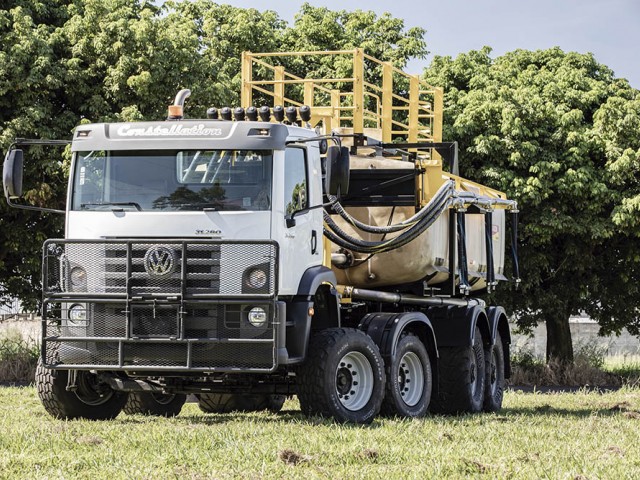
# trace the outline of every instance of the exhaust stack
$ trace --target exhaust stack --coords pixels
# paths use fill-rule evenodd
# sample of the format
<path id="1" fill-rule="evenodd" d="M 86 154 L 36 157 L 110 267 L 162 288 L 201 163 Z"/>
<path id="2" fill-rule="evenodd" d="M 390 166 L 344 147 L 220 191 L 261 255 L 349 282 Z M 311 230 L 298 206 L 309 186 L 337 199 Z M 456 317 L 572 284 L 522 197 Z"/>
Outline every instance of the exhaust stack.
<path id="1" fill-rule="evenodd" d="M 191 92 L 189 89 L 181 89 L 177 94 L 174 101 L 174 104 L 168 107 L 168 115 L 167 120 L 179 120 L 183 118 L 184 103 L 186 99 L 190 96 Z"/>

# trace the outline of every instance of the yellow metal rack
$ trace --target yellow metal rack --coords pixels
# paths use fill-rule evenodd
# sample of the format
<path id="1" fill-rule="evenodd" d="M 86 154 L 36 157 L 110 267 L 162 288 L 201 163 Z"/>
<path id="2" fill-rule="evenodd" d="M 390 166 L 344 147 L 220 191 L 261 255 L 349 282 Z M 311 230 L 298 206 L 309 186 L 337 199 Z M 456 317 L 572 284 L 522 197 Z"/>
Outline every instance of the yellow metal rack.
<path id="1" fill-rule="evenodd" d="M 242 83 L 241 104 L 246 108 L 259 99 L 273 105 L 292 106 L 309 105 L 312 109 L 311 125 L 320 127 L 325 135 L 338 128 L 344 133 L 363 133 L 384 142 L 401 141 L 410 142 L 442 142 L 443 89 L 425 84 L 418 75 L 409 75 L 395 67 L 389 62 L 381 62 L 358 48 L 353 50 L 261 53 L 242 52 Z M 325 56 L 333 56 L 336 70 L 345 75 L 334 78 L 305 78 L 286 71 L 284 66 L 275 64 L 291 62 L 291 57 L 298 57 L 312 63 Z"/>

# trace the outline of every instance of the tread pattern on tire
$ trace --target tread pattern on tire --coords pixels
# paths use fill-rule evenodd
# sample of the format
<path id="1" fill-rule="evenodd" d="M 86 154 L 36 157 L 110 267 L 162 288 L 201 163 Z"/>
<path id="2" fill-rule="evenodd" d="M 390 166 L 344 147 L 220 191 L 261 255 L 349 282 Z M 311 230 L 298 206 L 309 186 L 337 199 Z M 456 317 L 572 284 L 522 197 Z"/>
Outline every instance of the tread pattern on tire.
<path id="1" fill-rule="evenodd" d="M 200 409 L 205 413 L 255 412 L 256 411 L 267 410 L 276 413 L 280 411 L 286 399 L 285 395 L 257 394 L 200 394 L 198 397 L 198 404 Z"/>
<path id="2" fill-rule="evenodd" d="M 186 400 L 186 395 L 182 394 L 175 394 L 174 398 L 169 403 L 161 403 L 157 402 L 151 393 L 143 393 L 133 392 L 129 394 L 127 402 L 123 408 L 123 412 L 129 415 L 137 414 L 168 417 L 177 416 L 180 412 Z"/>
<path id="3" fill-rule="evenodd" d="M 481 360 L 477 366 L 478 370 L 477 375 L 478 381 L 482 382 L 482 391 L 478 398 L 474 399 L 471 390 L 470 368 L 472 356 L 476 354 L 473 347 L 443 347 L 439 349 L 440 358 L 438 363 L 439 369 L 439 384 L 438 395 L 432 399 L 431 411 L 435 413 L 453 414 L 460 413 L 476 413 L 482 410 L 484 398 L 485 365 L 483 345 L 479 345 L 482 351 Z M 475 339 L 482 338 L 479 329 L 476 329 Z"/>
<path id="4" fill-rule="evenodd" d="M 92 406 L 83 404 L 72 392 L 66 392 L 66 382 L 65 374 L 69 374 L 64 370 L 54 370 L 44 367 L 40 358 L 37 365 L 35 378 L 37 393 L 46 411 L 55 418 L 66 419 L 72 419 L 83 418 L 91 420 L 107 420 L 115 418 L 122 410 L 129 396 L 123 392 L 114 392 L 109 401 L 101 405 Z M 68 396 L 65 400 L 64 396 Z"/>
<path id="5" fill-rule="evenodd" d="M 495 349 L 498 357 L 498 370 L 497 374 L 498 390 L 495 395 L 492 395 L 490 390 L 489 379 L 490 374 L 491 350 L 485 352 L 486 375 L 485 386 L 485 392 L 483 410 L 487 412 L 495 412 L 500 410 L 502 406 L 505 380 L 504 371 L 505 360 L 504 359 L 504 352 L 501 335 L 498 331 L 496 334 L 495 345 L 491 348 Z"/>
<path id="6" fill-rule="evenodd" d="M 364 332 L 354 329 L 332 328 L 318 332 L 310 339 L 307 358 L 304 364 L 297 370 L 298 397 L 303 414 L 308 416 L 319 415 L 326 417 L 331 417 L 340 422 L 370 423 L 379 411 L 383 400 L 385 379 L 383 362 L 377 347 Z M 326 387 L 321 380 L 327 377 L 327 369 L 331 363 L 329 357 L 329 351 L 337 345 L 340 338 L 347 335 L 360 336 L 370 341 L 380 361 L 380 375 L 378 379 L 379 384 L 376 392 L 375 386 L 372 396 L 374 414 L 362 421 L 344 417 L 338 417 L 329 402 L 329 397 L 325 391 Z M 374 377 L 376 377 L 375 366 L 371 365 L 374 369 Z"/>
<path id="7" fill-rule="evenodd" d="M 394 401 L 391 382 L 392 375 L 397 375 L 397 372 L 392 372 L 392 368 L 397 369 L 397 364 L 396 366 L 392 360 L 385 365 L 386 380 L 385 385 L 385 394 L 380 413 L 385 416 L 409 416 L 413 417 L 418 416 L 423 416 L 429 411 L 427 410 L 430 400 L 430 398 L 433 385 L 425 386 L 429 390 L 429 394 L 427 397 L 427 408 L 424 408 L 424 411 L 418 414 L 407 415 L 399 411 L 395 401 Z M 425 346 L 424 352 L 428 363 L 426 366 L 429 370 L 429 374 L 427 376 L 428 382 L 433 382 L 433 377 L 428 353 Z M 411 334 L 401 336 L 401 340 L 409 336 L 414 337 L 416 341 L 420 341 L 417 337 Z"/>

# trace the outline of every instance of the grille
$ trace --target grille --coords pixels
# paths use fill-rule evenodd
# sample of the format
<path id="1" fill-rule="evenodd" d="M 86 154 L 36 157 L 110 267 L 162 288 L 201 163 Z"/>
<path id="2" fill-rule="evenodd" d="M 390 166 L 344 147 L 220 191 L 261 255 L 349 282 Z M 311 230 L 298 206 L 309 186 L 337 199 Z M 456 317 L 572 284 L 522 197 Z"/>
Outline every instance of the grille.
<path id="1" fill-rule="evenodd" d="M 276 332 L 278 325 L 275 305 L 277 277 L 277 247 L 276 243 L 163 241 L 159 243 L 147 241 L 92 241 L 50 240 L 45 243 L 44 256 L 43 342 L 47 364 L 50 368 L 73 368 L 214 371 L 272 371 L 276 365 Z M 267 324 L 258 327 L 248 323 L 248 312 L 257 305 L 267 312 Z M 256 268 L 263 272 L 256 276 Z"/>
<path id="2" fill-rule="evenodd" d="M 179 295 L 186 296 L 232 296 L 248 294 L 274 296 L 276 287 L 276 267 L 277 245 L 271 242 L 164 241 L 160 242 L 142 241 L 97 241 L 49 240 L 44 245 L 44 296 L 58 296 L 65 293 L 108 294 L 134 297 L 139 296 Z M 247 280 L 254 269 L 264 270 L 265 285 L 251 288 Z"/>

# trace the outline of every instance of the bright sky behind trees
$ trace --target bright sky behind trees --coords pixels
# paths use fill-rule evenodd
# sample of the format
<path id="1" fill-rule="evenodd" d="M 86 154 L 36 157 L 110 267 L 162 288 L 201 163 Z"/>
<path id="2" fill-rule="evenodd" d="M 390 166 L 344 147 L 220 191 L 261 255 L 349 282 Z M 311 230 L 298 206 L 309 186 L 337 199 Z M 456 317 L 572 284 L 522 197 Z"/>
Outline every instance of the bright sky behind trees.
<path id="1" fill-rule="evenodd" d="M 420 26 L 427 29 L 426 40 L 430 54 L 426 60 L 413 60 L 407 67 L 408 73 L 420 73 L 423 67 L 429 64 L 434 55 L 455 55 L 487 45 L 493 48 L 492 56 L 498 56 L 518 48 L 534 50 L 558 46 L 566 51 L 591 52 L 599 62 L 613 69 L 617 77 L 627 78 L 633 87 L 640 88 L 640 65 L 637 50 L 640 45 L 640 2 L 636 0 L 519 0 L 350 0 L 314 0 L 309 2 L 315 7 L 324 6 L 332 10 L 372 10 L 379 14 L 389 12 L 395 17 L 404 19 L 406 27 Z M 220 3 L 227 3 L 238 7 L 275 10 L 282 19 L 290 22 L 305 0 L 291 0 L 275 2 L 271 0 L 220 0 Z"/>

